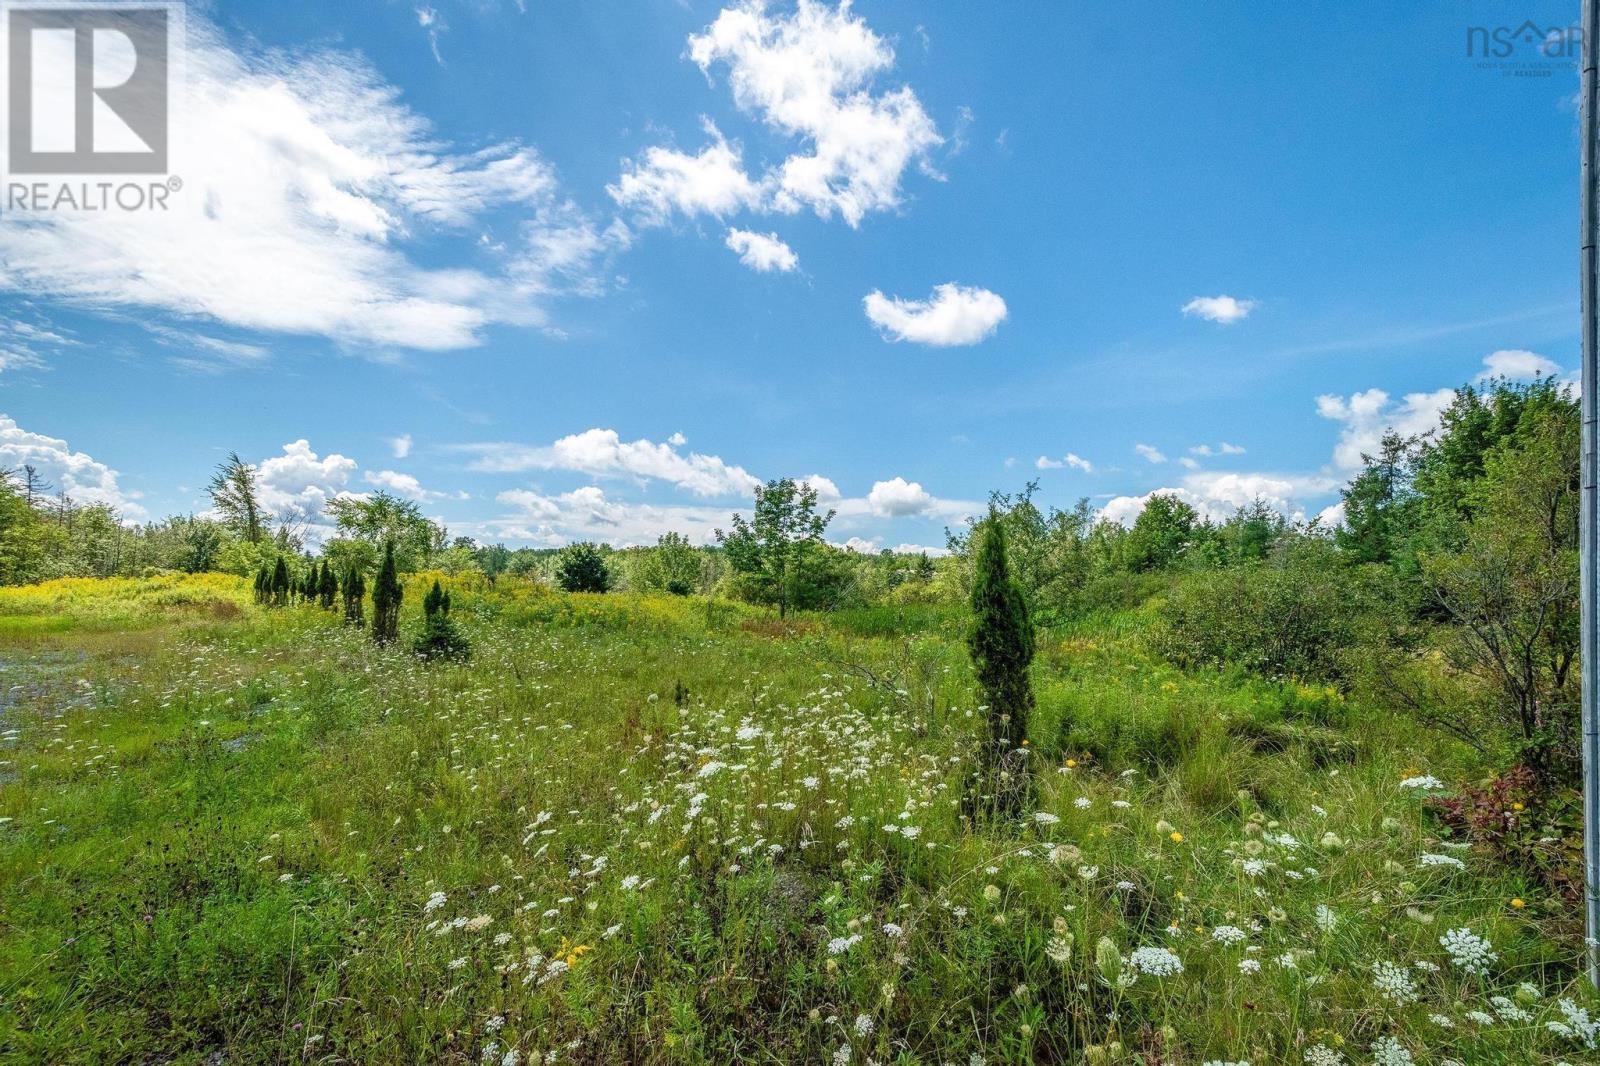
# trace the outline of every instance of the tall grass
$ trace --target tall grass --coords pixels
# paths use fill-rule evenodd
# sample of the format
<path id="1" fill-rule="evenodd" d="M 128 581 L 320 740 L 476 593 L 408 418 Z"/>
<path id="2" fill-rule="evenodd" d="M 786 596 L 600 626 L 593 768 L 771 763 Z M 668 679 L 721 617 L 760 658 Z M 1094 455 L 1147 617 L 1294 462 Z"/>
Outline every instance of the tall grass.
<path id="1" fill-rule="evenodd" d="M 1326 690 L 1168 667 L 1146 654 L 1140 613 L 1045 637 L 1035 671 L 1040 704 L 1029 745 L 1042 781 L 1037 811 L 1016 823 L 973 828 L 958 807 L 980 720 L 955 618 L 856 613 L 766 627 L 749 608 L 664 597 L 566 596 L 510 582 L 455 591 L 475 651 L 470 662 L 426 665 L 314 609 L 258 610 L 216 578 L 0 592 L 0 616 L 121 619 L 142 631 L 139 644 L 92 640 L 79 629 L 0 640 L 0 660 L 29 676 L 0 717 L 0 1059 L 19 1062 L 822 1062 L 1374 1062 L 1374 1043 L 1392 1038 L 1420 1062 L 1576 1063 L 1592 1055 L 1570 1012 L 1584 1009 L 1568 915 L 1525 876 L 1447 838 L 1424 798 L 1478 772 L 1464 752 Z M 1439 940 L 1459 927 L 1493 945 L 1484 973 L 1462 967 Z M 215 592 L 236 618 L 172 605 Z M 1183 969 L 1163 974 L 1159 947 Z"/>

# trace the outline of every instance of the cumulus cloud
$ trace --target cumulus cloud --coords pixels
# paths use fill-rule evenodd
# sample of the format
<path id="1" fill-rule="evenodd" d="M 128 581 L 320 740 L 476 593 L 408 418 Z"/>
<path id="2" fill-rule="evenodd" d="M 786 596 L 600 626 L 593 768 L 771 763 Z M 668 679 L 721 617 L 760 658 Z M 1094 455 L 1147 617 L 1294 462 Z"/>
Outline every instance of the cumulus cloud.
<path id="1" fill-rule="evenodd" d="M 1484 369 L 1476 379 L 1482 381 L 1498 377 L 1504 377 L 1511 380 L 1527 380 L 1543 376 L 1555 376 L 1561 374 L 1561 366 L 1550 359 L 1531 350 L 1497 350 L 1483 358 Z"/>
<path id="2" fill-rule="evenodd" d="M 830 479 L 818 474 L 813 474 L 799 480 L 816 491 L 819 503 L 826 504 L 839 501 L 842 495 L 836 484 Z"/>
<path id="3" fill-rule="evenodd" d="M 496 472 L 517 472 L 540 469 L 572 471 L 600 477 L 627 477 L 660 480 L 704 497 L 751 494 L 760 481 L 741 467 L 725 463 L 719 456 L 680 452 L 676 444 L 638 440 L 625 443 L 614 429 L 593 428 L 561 438 L 548 446 L 531 446 L 505 442 L 462 445 L 459 449 L 478 456 L 471 464 L 473 470 Z"/>
<path id="4" fill-rule="evenodd" d="M 319 456 L 306 438 L 283 445 L 281 454 L 270 457 L 257 464 L 259 495 L 264 508 L 281 520 L 317 526 L 328 501 L 344 493 L 351 478 L 358 468 L 356 461 L 337 453 Z"/>
<path id="5" fill-rule="evenodd" d="M 1304 499 L 1332 491 L 1339 485 L 1338 479 L 1324 475 L 1285 475 L 1265 473 L 1233 473 L 1195 472 L 1184 476 L 1179 484 L 1162 487 L 1141 495 L 1130 495 L 1113 498 L 1102 508 L 1101 517 L 1130 526 L 1154 495 L 1173 496 L 1193 507 L 1202 518 L 1217 522 L 1223 521 L 1258 500 L 1274 510 L 1293 519 L 1305 518 Z"/>
<path id="6" fill-rule="evenodd" d="M 737 106 L 778 133 L 799 142 L 798 150 L 751 179 L 738 153 L 713 132 L 713 143 L 698 155 L 660 147 L 650 148 L 608 189 L 621 206 L 637 208 L 646 220 L 660 222 L 672 211 L 721 215 L 738 208 L 789 213 L 810 209 L 823 219 L 838 215 L 854 228 L 869 213 L 899 206 L 903 173 L 914 162 L 928 168 L 927 153 L 943 142 L 936 127 L 909 86 L 875 92 L 875 80 L 894 66 L 894 50 L 843 2 L 836 8 L 810 0 L 801 0 L 792 13 L 770 11 L 764 0 L 748 0 L 724 9 L 704 31 L 688 38 L 688 57 L 710 78 L 724 72 Z"/>
<path id="7" fill-rule="evenodd" d="M 730 512 L 723 508 L 635 503 L 612 500 L 598 486 L 586 486 L 567 493 L 547 495 L 521 488 L 498 493 L 497 501 L 512 508 L 512 515 L 471 527 L 481 535 L 554 547 L 579 539 L 593 539 L 619 547 L 652 544 L 664 532 L 675 531 L 702 545 L 715 542 L 715 529 L 729 525 Z"/>
<path id="8" fill-rule="evenodd" d="M 534 149 L 514 142 L 466 149 L 448 145 L 360 56 L 332 50 L 304 54 L 232 49 L 216 30 L 190 12 L 185 77 L 172 104 L 173 168 L 185 185 L 168 197 L 169 210 L 15 213 L 0 231 L 0 287 L 109 311 L 142 308 L 254 330 L 321 336 L 356 345 L 446 350 L 476 344 L 484 328 L 496 323 L 544 326 L 549 300 L 560 294 L 593 291 L 598 263 L 619 238 L 616 230 L 601 231 L 561 193 L 553 170 Z M 427 264 L 409 249 L 427 239 Z M 501 230 L 493 240 L 474 241 L 489 230 Z"/>
<path id="9" fill-rule="evenodd" d="M 742 264 L 758 272 L 787 272 L 797 268 L 798 258 L 791 248 L 774 233 L 763 234 L 747 230 L 730 229 L 725 242 L 728 248 L 738 254 Z"/>
<path id="10" fill-rule="evenodd" d="M 864 298 L 863 305 L 867 318 L 881 330 L 887 339 L 944 347 L 976 344 L 990 336 L 1007 316 L 1007 306 L 1000 296 L 986 289 L 947 283 L 936 286 L 931 299 L 921 301 L 887 297 L 875 289 Z"/>
<path id="11" fill-rule="evenodd" d="M 31 464 L 58 491 L 64 491 L 71 499 L 84 504 L 103 504 L 116 509 L 124 519 L 140 519 L 146 515 L 145 509 L 136 502 L 140 494 L 122 489 L 117 471 L 81 451 L 74 451 L 64 439 L 51 437 L 24 429 L 11 417 L 0 413 L 0 468 L 18 470 Z"/>
<path id="12" fill-rule="evenodd" d="M 1152 464 L 1161 464 L 1167 461 L 1166 455 L 1153 446 L 1143 443 L 1137 443 L 1134 448 L 1135 452 Z"/>
<path id="13" fill-rule="evenodd" d="M 1392 403 L 1389 394 L 1381 389 L 1374 388 L 1348 396 L 1323 395 L 1316 398 L 1317 412 L 1320 416 L 1342 424 L 1341 434 L 1333 454 L 1334 466 L 1342 471 L 1352 472 L 1361 468 L 1363 454 L 1377 454 L 1383 435 L 1391 430 L 1406 436 L 1420 435 L 1437 427 L 1440 414 L 1454 397 L 1454 389 L 1442 388 L 1432 392 L 1407 394 L 1399 403 Z"/>
<path id="14" fill-rule="evenodd" d="M 924 513 L 933 504 L 933 497 L 918 482 L 909 482 L 898 476 L 889 480 L 875 482 L 867 497 L 868 504 L 875 513 L 886 516 L 897 517 Z"/>
<path id="15" fill-rule="evenodd" d="M 696 154 L 659 146 L 648 148 L 641 160 L 625 163 L 623 173 L 606 190 L 620 206 L 634 210 L 642 222 L 660 224 L 669 221 L 675 211 L 690 216 L 705 214 L 719 218 L 762 204 L 764 192 L 745 172 L 740 149 L 728 142 L 709 120 L 704 125 L 713 142 Z"/>
<path id="16" fill-rule="evenodd" d="M 1093 472 L 1093 464 L 1088 460 L 1081 457 L 1074 453 L 1069 452 L 1059 460 L 1044 456 L 1038 457 L 1035 461 L 1036 468 L 1040 470 L 1071 468 L 1080 470 L 1087 473 Z"/>
<path id="17" fill-rule="evenodd" d="M 1194 297 L 1180 309 L 1187 316 L 1194 316 L 1225 325 L 1240 321 L 1247 317 L 1256 305 L 1256 301 L 1248 299 L 1239 299 L 1225 294 L 1211 297 Z"/>
<path id="18" fill-rule="evenodd" d="M 392 454 L 396 458 L 402 459 L 408 457 L 411 451 L 413 442 L 411 434 L 407 433 L 388 439 Z"/>

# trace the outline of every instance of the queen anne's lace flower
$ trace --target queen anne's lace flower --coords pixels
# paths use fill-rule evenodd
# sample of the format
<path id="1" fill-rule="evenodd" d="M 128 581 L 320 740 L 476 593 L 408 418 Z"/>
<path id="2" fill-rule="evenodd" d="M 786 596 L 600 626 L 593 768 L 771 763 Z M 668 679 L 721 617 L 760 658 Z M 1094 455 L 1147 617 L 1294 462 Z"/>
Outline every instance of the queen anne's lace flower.
<path id="1" fill-rule="evenodd" d="M 1409 1051 L 1392 1037 L 1384 1036 L 1377 1039 L 1372 1046 L 1375 1066 L 1414 1066 L 1414 1060 Z"/>
<path id="2" fill-rule="evenodd" d="M 1600 1041 L 1600 1021 L 1592 1019 L 1587 1010 L 1580 1007 L 1569 999 L 1563 998 L 1557 1001 L 1557 1009 L 1563 1014 L 1563 1021 L 1551 1020 L 1546 1022 L 1545 1026 L 1547 1030 L 1555 1034 L 1580 1043 L 1589 1048 L 1595 1048 Z"/>
<path id="3" fill-rule="evenodd" d="M 1410 973 L 1404 968 L 1386 960 L 1373 963 L 1373 982 L 1376 989 L 1386 998 L 1397 1003 L 1408 1003 L 1417 1001 L 1418 994 Z"/>
<path id="4" fill-rule="evenodd" d="M 1154 977 L 1163 977 L 1183 973 L 1183 965 L 1178 956 L 1168 949 L 1161 947 L 1147 947 L 1135 948 L 1128 960 L 1128 968 L 1138 974 L 1147 974 Z"/>
<path id="5" fill-rule="evenodd" d="M 1474 934 L 1464 927 L 1449 930 L 1438 940 L 1451 956 L 1451 962 L 1468 974 L 1485 975 L 1498 956 L 1488 941 Z"/>

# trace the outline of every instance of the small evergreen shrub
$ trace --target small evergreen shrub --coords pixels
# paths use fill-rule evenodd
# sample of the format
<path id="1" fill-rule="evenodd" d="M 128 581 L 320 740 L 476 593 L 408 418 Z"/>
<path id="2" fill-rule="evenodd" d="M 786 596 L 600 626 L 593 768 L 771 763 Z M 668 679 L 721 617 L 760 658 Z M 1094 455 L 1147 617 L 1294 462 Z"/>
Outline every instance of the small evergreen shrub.
<path id="1" fill-rule="evenodd" d="M 435 580 L 430 591 L 423 600 L 424 619 L 423 627 L 414 644 L 414 651 L 425 659 L 466 659 L 470 653 L 470 645 L 464 634 L 449 616 L 451 604 L 450 594 L 442 589 L 439 581 Z"/>

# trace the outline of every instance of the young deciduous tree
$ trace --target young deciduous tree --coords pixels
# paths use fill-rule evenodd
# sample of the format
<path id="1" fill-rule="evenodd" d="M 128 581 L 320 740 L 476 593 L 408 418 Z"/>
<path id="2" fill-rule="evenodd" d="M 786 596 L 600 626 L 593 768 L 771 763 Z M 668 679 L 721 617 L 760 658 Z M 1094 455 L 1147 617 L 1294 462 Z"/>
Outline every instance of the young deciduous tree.
<path id="1" fill-rule="evenodd" d="M 1177 561 L 1193 541 L 1197 517 L 1195 509 L 1172 495 L 1159 493 L 1151 496 L 1136 520 L 1128 538 L 1128 562 L 1132 570 L 1141 571 L 1165 569 Z"/>
<path id="2" fill-rule="evenodd" d="M 1564 407 L 1529 409 L 1513 435 L 1485 456 L 1482 475 L 1462 496 L 1469 516 L 1462 548 L 1423 555 L 1422 573 L 1452 623 L 1444 648 L 1452 666 L 1479 680 L 1489 694 L 1487 720 L 1474 721 L 1459 704 L 1432 708 L 1434 720 L 1448 728 L 1475 730 L 1474 743 L 1508 735 L 1541 784 L 1570 784 L 1577 776 L 1579 591 L 1578 528 L 1580 470 L 1578 409 L 1575 400 Z"/>
<path id="3" fill-rule="evenodd" d="M 1027 731 L 1034 700 L 1029 671 L 1035 648 L 1034 634 L 1025 599 L 1008 566 L 1004 528 L 994 510 L 980 525 L 971 600 L 973 615 L 968 636 L 968 647 L 987 714 L 988 731 L 980 757 L 980 777 L 968 802 L 969 812 L 990 809 L 1003 814 L 1016 814 L 1028 799 L 1031 781 L 1028 764 Z"/>
<path id="4" fill-rule="evenodd" d="M 399 617 L 403 594 L 396 567 L 394 546 L 392 542 L 387 542 L 372 594 L 372 607 L 373 611 L 372 634 L 374 641 L 379 644 L 386 644 L 395 640 L 398 634 Z"/>
<path id="5" fill-rule="evenodd" d="M 424 567 L 432 556 L 444 550 L 447 536 L 445 529 L 423 515 L 417 504 L 380 490 L 365 499 L 342 495 L 328 502 L 325 510 L 336 522 L 341 538 L 364 541 L 375 549 L 384 544 L 393 549 L 398 570 L 411 572 Z"/>
<path id="6" fill-rule="evenodd" d="M 753 519 L 750 523 L 737 513 L 732 518 L 732 533 L 716 530 L 716 538 L 724 546 L 730 565 L 738 572 L 756 580 L 762 598 L 778 606 L 781 620 L 794 600 L 797 586 L 806 580 L 813 556 L 822 546 L 822 536 L 835 511 L 818 514 L 816 488 L 785 477 L 756 488 Z"/>
<path id="7" fill-rule="evenodd" d="M 640 589 L 646 591 L 664 591 L 674 595 L 687 596 L 694 592 L 699 582 L 701 569 L 701 555 L 682 534 L 669 532 L 659 538 L 656 546 L 641 553 L 633 571 L 633 583 Z"/>
<path id="8" fill-rule="evenodd" d="M 580 542 L 571 545 L 562 551 L 557 567 L 557 582 L 565 592 L 605 593 L 611 586 L 611 576 L 604 558 L 594 543 Z"/>
<path id="9" fill-rule="evenodd" d="M 226 460 L 218 466 L 208 486 L 208 490 L 214 505 L 225 524 L 241 538 L 251 543 L 256 543 L 262 540 L 266 532 L 266 522 L 260 501 L 256 468 L 244 462 L 236 452 L 230 452 Z"/>

